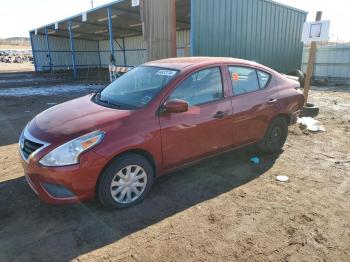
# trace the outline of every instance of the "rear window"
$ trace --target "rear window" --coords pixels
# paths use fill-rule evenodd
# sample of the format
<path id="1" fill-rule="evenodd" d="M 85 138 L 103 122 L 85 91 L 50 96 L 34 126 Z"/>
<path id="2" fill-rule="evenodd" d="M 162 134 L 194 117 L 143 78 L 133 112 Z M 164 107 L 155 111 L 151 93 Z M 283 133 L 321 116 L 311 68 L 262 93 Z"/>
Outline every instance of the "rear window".
<path id="1" fill-rule="evenodd" d="M 269 82 L 271 75 L 267 73 L 259 70 L 257 70 L 257 72 L 259 80 L 259 84 L 261 89 L 266 87 Z"/>

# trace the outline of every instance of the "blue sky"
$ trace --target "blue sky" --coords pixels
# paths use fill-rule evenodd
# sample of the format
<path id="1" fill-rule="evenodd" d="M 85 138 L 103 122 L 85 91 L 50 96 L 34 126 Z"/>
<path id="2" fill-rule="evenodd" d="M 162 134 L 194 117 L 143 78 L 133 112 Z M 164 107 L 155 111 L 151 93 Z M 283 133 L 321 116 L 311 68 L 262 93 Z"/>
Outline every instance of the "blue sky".
<path id="1" fill-rule="evenodd" d="M 0 17 L 0 38 L 4 38 L 18 36 L 28 36 L 28 31 L 37 27 L 54 22 L 90 9 L 91 5 L 91 0 L 1 0 L 0 5 L 1 14 Z M 276 0 L 279 2 L 305 10 L 309 12 L 308 20 L 314 20 L 317 9 L 323 11 L 323 19 L 331 20 L 331 40 L 350 41 L 350 33 L 348 15 L 350 4 L 349 0 Z M 111 0 L 94 0 L 94 7 L 111 2 Z"/>

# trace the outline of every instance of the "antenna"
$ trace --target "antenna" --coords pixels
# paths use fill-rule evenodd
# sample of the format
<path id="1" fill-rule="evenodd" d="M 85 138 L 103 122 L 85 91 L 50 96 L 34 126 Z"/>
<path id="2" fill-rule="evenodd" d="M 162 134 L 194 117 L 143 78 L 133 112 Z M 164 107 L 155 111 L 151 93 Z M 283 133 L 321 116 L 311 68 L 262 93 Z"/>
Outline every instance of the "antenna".
<path id="1" fill-rule="evenodd" d="M 95 8 L 94 7 L 94 1 L 92 0 L 90 1 L 91 5 L 91 9 Z"/>

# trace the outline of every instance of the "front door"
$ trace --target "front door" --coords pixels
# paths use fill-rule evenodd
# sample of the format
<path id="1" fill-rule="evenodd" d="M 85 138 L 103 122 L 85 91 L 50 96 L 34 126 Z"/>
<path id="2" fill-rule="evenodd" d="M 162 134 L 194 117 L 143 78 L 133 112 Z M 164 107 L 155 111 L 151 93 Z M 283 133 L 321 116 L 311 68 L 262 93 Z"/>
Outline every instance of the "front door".
<path id="1" fill-rule="evenodd" d="M 189 102 L 189 111 L 181 113 L 165 114 L 160 115 L 160 121 L 162 141 L 163 161 L 164 168 L 167 169 L 192 161 L 232 146 L 232 107 L 230 98 L 224 98 L 224 89 L 220 67 L 212 67 L 194 73 L 187 78 L 180 84 L 176 87 L 167 100 L 180 99 Z"/>

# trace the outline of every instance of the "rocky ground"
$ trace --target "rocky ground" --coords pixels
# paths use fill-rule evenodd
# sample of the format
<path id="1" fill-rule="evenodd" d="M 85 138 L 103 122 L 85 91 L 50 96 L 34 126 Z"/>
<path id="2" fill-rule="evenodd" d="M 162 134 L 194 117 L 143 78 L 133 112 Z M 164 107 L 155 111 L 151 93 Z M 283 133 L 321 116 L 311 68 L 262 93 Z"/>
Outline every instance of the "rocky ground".
<path id="1" fill-rule="evenodd" d="M 26 122 L 38 113 L 56 103 L 65 101 L 82 94 L 69 95 L 60 93 L 54 96 L 44 96 L 0 97 L 0 261 L 199 261 L 350 261 L 350 251 L 350 88 L 317 88 L 310 93 L 311 101 L 320 106 L 321 113 L 317 118 L 325 128 L 327 132 L 314 134 L 296 125 L 291 127 L 284 151 L 276 155 L 261 155 L 253 148 L 244 149 L 220 156 L 158 179 L 149 195 L 142 204 L 128 209 L 110 212 L 104 209 L 96 202 L 81 205 L 65 206 L 51 206 L 41 203 L 25 182 L 17 153 L 17 139 Z M 249 163 L 250 156 L 258 155 L 263 160 L 258 166 Z M 276 175 L 285 175 L 290 178 L 287 183 L 276 182 Z"/>

